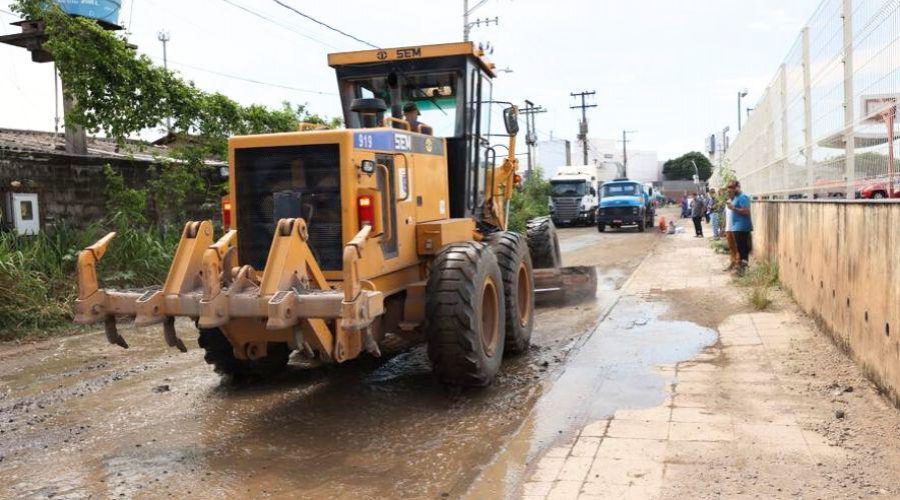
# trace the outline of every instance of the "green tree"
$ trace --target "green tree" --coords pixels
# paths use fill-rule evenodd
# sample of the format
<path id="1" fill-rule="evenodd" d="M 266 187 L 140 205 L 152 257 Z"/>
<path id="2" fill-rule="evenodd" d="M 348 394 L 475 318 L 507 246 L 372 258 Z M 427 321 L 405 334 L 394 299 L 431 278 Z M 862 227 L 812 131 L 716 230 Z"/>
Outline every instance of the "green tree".
<path id="1" fill-rule="evenodd" d="M 68 121 L 81 125 L 93 133 L 101 132 L 121 142 L 134 133 L 157 126 L 169 118 L 174 132 L 195 135 L 194 147 L 204 147 L 207 153 L 224 156 L 227 150 L 227 138 L 234 135 L 297 131 L 300 121 L 339 126 L 339 120 L 327 120 L 307 112 L 305 106 L 284 103 L 280 109 L 270 109 L 259 105 L 243 106 L 223 94 L 205 92 L 162 67 L 155 66 L 147 55 L 138 54 L 122 35 L 107 30 L 91 19 L 69 16 L 52 0 L 16 0 L 10 7 L 26 19 L 45 21 L 47 38 L 42 47 L 52 55 L 65 86 L 64 91 L 75 103 L 74 109 L 65 116 Z"/>
<path id="2" fill-rule="evenodd" d="M 699 171 L 700 180 L 705 181 L 711 177 L 713 172 L 713 166 L 707 157 L 703 154 L 699 152 L 690 152 L 677 158 L 666 161 L 663 166 L 663 173 L 667 180 L 691 180 L 697 171 Z M 696 162 L 696 171 L 694 164 Z"/>
<path id="3" fill-rule="evenodd" d="M 550 183 L 542 177 L 541 168 L 536 168 L 523 182 L 520 188 L 515 190 L 510 200 L 508 228 L 513 231 L 525 232 L 527 221 L 536 217 L 544 216 L 549 214 L 549 197 L 551 189 Z"/>

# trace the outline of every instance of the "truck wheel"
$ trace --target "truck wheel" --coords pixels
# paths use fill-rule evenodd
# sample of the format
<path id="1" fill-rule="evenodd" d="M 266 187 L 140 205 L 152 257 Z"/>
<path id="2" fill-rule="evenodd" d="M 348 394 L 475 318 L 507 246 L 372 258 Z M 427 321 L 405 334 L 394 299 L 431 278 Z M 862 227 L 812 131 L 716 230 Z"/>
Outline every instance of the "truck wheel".
<path id="1" fill-rule="evenodd" d="M 499 369 L 503 355 L 505 323 L 503 278 L 496 258 L 486 243 L 464 242 L 449 245 L 436 256 L 430 267 L 426 286 L 425 323 L 424 328 L 428 341 L 428 353 L 435 375 L 442 384 L 453 386 L 487 386 L 492 382 Z"/>
<path id="2" fill-rule="evenodd" d="M 645 220 L 640 220 L 637 224 L 637 228 L 638 232 L 644 232 L 645 230 Z"/>
<path id="3" fill-rule="evenodd" d="M 205 350 L 204 361 L 213 366 L 216 373 L 236 379 L 261 379 L 276 375 L 286 368 L 291 350 L 286 343 L 268 343 L 266 357 L 256 360 L 244 360 L 236 358 L 231 344 L 219 328 L 201 329 L 198 340 L 199 346 Z"/>
<path id="4" fill-rule="evenodd" d="M 532 265 L 528 246 L 525 240 L 520 234 L 508 231 L 491 234 L 487 241 L 497 260 L 502 273 L 505 299 L 505 354 L 514 355 L 523 353 L 528 350 L 534 322 L 534 291 Z"/>
<path id="5" fill-rule="evenodd" d="M 603 223 L 598 223 L 597 228 L 599 233 L 600 232 L 605 232 L 606 228 L 606 225 Z"/>
<path id="6" fill-rule="evenodd" d="M 558 238 L 554 225 L 549 217 L 540 217 L 528 221 L 527 226 L 526 237 L 533 266 L 535 269 L 556 268 L 560 267 L 562 262 Z"/>

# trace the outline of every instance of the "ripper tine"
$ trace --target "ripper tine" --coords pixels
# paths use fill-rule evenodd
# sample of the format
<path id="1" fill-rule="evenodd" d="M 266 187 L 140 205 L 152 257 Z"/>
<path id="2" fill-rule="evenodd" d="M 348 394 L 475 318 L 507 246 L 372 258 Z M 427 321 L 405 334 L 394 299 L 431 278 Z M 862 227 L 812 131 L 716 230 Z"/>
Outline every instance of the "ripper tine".
<path id="1" fill-rule="evenodd" d="M 176 348 L 183 353 L 187 352 L 187 348 L 181 339 L 177 335 L 175 328 L 175 317 L 169 316 L 163 321 L 163 328 L 165 340 L 168 346 Z"/>
<path id="2" fill-rule="evenodd" d="M 129 346 L 125 340 L 118 332 L 116 323 L 116 319 L 114 315 L 106 315 L 104 321 L 105 333 L 108 341 L 113 344 L 118 345 L 123 348 L 127 349 Z"/>

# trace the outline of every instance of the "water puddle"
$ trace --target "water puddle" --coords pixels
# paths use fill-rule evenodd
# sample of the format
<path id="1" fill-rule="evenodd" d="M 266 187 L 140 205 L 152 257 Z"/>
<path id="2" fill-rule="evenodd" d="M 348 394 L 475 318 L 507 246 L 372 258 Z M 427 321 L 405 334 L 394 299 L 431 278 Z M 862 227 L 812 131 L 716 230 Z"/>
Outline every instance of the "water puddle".
<path id="1" fill-rule="evenodd" d="M 659 365 L 673 364 L 693 358 L 705 347 L 714 343 L 717 337 L 716 331 L 685 321 L 668 321 L 659 319 L 666 311 L 666 304 L 646 302 L 634 296 L 623 296 L 609 315 L 570 357 L 566 363 L 566 368 L 537 402 L 534 409 L 512 442 L 485 471 L 469 492 L 472 498 L 511 496 L 524 477 L 527 463 L 533 463 L 545 451 L 555 444 L 569 439 L 588 423 L 611 416 L 619 409 L 642 409 L 660 405 L 666 398 L 665 386 L 674 380 L 655 369 Z"/>

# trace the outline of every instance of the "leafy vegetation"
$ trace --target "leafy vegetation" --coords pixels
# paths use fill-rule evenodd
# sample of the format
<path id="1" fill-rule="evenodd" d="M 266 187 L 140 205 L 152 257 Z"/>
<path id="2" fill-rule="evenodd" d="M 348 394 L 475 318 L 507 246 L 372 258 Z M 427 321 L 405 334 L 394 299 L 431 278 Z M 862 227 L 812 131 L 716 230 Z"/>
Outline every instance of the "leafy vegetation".
<path id="1" fill-rule="evenodd" d="M 48 37 L 42 47 L 52 55 L 65 86 L 65 92 L 76 103 L 74 109 L 66 113 L 66 120 L 115 139 L 125 149 L 127 137 L 171 119 L 173 135 L 179 140 L 172 159 L 153 168 L 146 186 L 139 189 L 127 186 L 123 177 L 108 167 L 106 171 L 107 218 L 80 230 L 67 226 L 51 227 L 33 238 L 0 233 L 0 321 L 0 339 L 14 338 L 24 334 L 47 333 L 71 324 L 70 304 L 76 295 L 74 272 L 78 252 L 112 229 L 118 233 L 100 267 L 101 281 L 115 287 L 144 287 L 164 282 L 180 233 L 186 209 L 218 202 L 225 187 L 209 183 L 207 158 L 225 158 L 229 136 L 294 131 L 304 122 L 333 128 L 341 124 L 339 119 L 327 120 L 306 110 L 305 106 L 286 103 L 274 110 L 258 105 L 244 106 L 221 94 L 204 92 L 170 71 L 154 65 L 148 57 L 137 53 L 122 35 L 104 29 L 93 20 L 66 15 L 53 0 L 15 0 L 9 7 L 26 19 L 44 21 Z"/>
<path id="2" fill-rule="evenodd" d="M 540 169 L 535 169 L 530 176 L 523 181 L 521 188 L 515 191 L 510 201 L 508 228 L 513 231 L 525 232 L 527 221 L 533 218 L 548 215 L 550 207 L 548 203 L 551 187 L 549 182 L 543 179 Z"/>
<path id="3" fill-rule="evenodd" d="M 190 133 L 195 139 L 191 147 L 200 149 L 204 155 L 224 156 L 227 151 L 227 139 L 231 136 L 296 130 L 300 121 L 335 127 L 340 120 L 328 120 L 307 112 L 304 106 L 285 103 L 279 110 L 257 105 L 243 106 L 223 94 L 204 92 L 167 69 L 154 65 L 147 55 L 138 54 L 122 35 L 105 29 L 92 19 L 69 16 L 52 0 L 17 0 L 9 6 L 26 19 L 41 20 L 46 24 L 47 39 L 43 46 L 53 57 L 68 95 L 74 99 L 75 107 L 65 118 L 94 133 L 101 132 L 120 141 L 141 130 L 155 127 L 169 118 L 175 133 Z"/>
<path id="4" fill-rule="evenodd" d="M 663 166 L 663 173 L 668 180 L 692 180 L 695 173 L 699 172 L 700 180 L 705 181 L 711 177 L 713 172 L 713 167 L 708 158 L 703 154 L 699 152 L 691 152 L 677 158 L 666 161 Z"/>
<path id="5" fill-rule="evenodd" d="M 74 273 L 78 252 L 98 239 L 109 230 L 116 230 L 117 236 L 99 267 L 100 279 L 106 284 L 121 288 L 145 287 L 159 284 L 164 281 L 180 236 L 180 230 L 162 230 L 145 222 L 146 192 L 126 187 L 121 175 L 107 168 L 108 218 L 83 229 L 75 229 L 67 225 L 52 227 L 36 236 L 21 237 L 12 233 L 0 233 L 0 295 L 5 299 L 0 302 L 0 341 L 28 335 L 45 335 L 61 329 L 70 329 L 72 316 L 70 305 L 77 295 Z"/>

